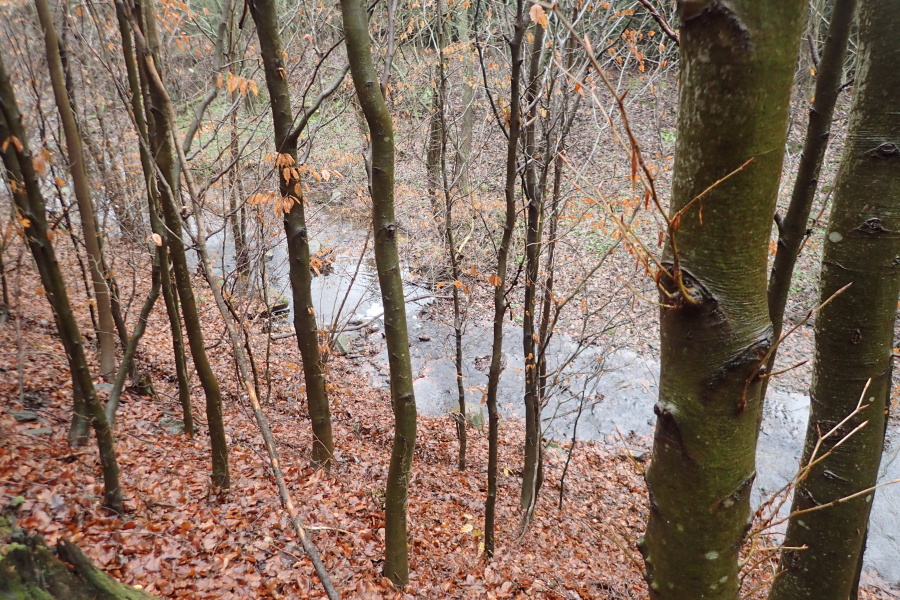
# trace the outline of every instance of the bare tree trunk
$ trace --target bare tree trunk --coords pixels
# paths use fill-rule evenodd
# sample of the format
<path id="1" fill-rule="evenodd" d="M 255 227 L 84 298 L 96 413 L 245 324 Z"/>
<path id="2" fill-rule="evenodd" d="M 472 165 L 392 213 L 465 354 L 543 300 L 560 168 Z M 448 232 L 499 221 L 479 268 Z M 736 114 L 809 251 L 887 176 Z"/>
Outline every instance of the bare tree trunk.
<path id="1" fill-rule="evenodd" d="M 437 113 L 439 120 L 440 144 L 439 151 L 441 183 L 444 200 L 444 236 L 451 270 L 450 275 L 452 282 L 451 290 L 453 305 L 453 322 L 455 349 L 454 361 L 456 370 L 458 413 L 453 413 L 456 421 L 459 444 L 458 469 L 463 472 L 466 468 L 466 453 L 467 445 L 465 392 L 463 372 L 463 332 L 460 290 L 463 284 L 459 281 L 460 273 L 458 254 L 454 238 L 453 210 L 455 202 L 451 184 L 448 177 L 447 154 L 448 137 L 445 113 L 447 96 L 447 81 L 443 51 L 445 44 L 444 27 L 439 25 L 438 30 L 438 73 L 439 79 L 436 87 Z M 436 8 L 439 24 L 443 21 L 443 10 L 440 0 L 436 0 Z"/>
<path id="2" fill-rule="evenodd" d="M 433 93 L 428 135 L 426 141 L 426 166 L 427 186 L 432 214 L 437 226 L 438 233 L 442 238 L 445 232 L 438 221 L 443 210 L 438 199 L 438 192 L 441 188 L 441 163 L 442 141 L 446 135 L 443 129 L 443 120 L 442 116 L 443 106 L 440 96 L 441 80 L 442 74 L 441 67 L 436 65 L 434 72 L 434 78 Z M 436 53 L 438 62 L 443 60 L 442 50 L 440 43 Z M 443 16 L 439 14 L 437 20 L 439 29 L 443 29 Z M 439 40 L 443 40 L 443 35 L 439 33 Z"/>
<path id="3" fill-rule="evenodd" d="M 174 126 L 169 109 L 170 101 L 158 69 L 158 44 L 151 1 L 144 6 L 137 3 L 143 14 L 131 16 L 132 28 L 137 48 L 139 64 L 149 85 L 150 111 L 153 118 L 149 128 L 152 148 L 156 163 L 163 176 L 158 178 L 161 205 L 167 232 L 167 239 L 174 270 L 176 286 L 193 361 L 206 397 L 206 412 L 211 443 L 213 485 L 222 490 L 230 489 L 227 441 L 223 423 L 221 390 L 206 353 L 204 340 L 182 237 L 182 225 L 177 194 L 180 188 L 176 173 L 177 167 L 172 136 Z M 141 28 L 141 16 L 146 30 L 146 37 Z"/>
<path id="4" fill-rule="evenodd" d="M 543 191 L 538 181 L 536 162 L 541 159 L 537 146 L 537 111 L 536 100 L 540 92 L 539 87 L 540 64 L 545 30 L 540 24 L 535 24 L 528 73 L 528 85 L 524 97 L 524 104 L 531 108 L 525 117 L 527 124 L 523 130 L 525 161 L 525 184 L 524 189 L 526 202 L 525 283 L 523 314 L 523 356 L 525 368 L 525 439 L 522 483 L 520 501 L 523 512 L 523 524 L 531 520 L 542 481 L 541 412 L 537 363 L 536 317 L 535 313 L 541 248 L 541 230 L 543 214 Z"/>
<path id="5" fill-rule="evenodd" d="M 231 140 L 229 150 L 234 167 L 229 173 L 229 214 L 228 219 L 234 242 L 235 269 L 241 279 L 246 280 L 250 274 L 250 260 L 247 233 L 246 209 L 244 199 L 242 181 L 242 172 L 239 166 L 240 142 L 238 123 L 240 110 L 240 106 L 231 113 Z M 223 56 L 229 66 L 229 72 L 235 76 L 240 76 L 241 62 L 237 52 L 242 30 L 237 27 L 239 15 L 235 14 L 235 3 L 229 0 L 223 10 L 223 16 L 218 35 L 226 37 L 223 43 Z M 231 95 L 232 104 L 236 106 L 241 92 L 236 88 Z"/>
<path id="6" fill-rule="evenodd" d="M 133 332 L 126 345 L 122 361 L 119 367 L 105 410 L 106 417 L 110 427 L 115 427 L 115 418 L 121 394 L 123 390 L 126 377 L 131 369 L 139 342 L 145 332 L 147 321 L 159 295 L 161 284 L 160 270 L 157 262 L 153 266 L 151 289 L 141 309 Z"/>
<path id="7" fill-rule="evenodd" d="M 773 341 L 766 297 L 767 252 L 783 157 L 790 93 L 806 0 L 736 0 L 726 3 L 712 1 L 679 3 L 681 73 L 677 137 L 667 249 L 659 279 L 661 303 L 661 369 L 653 456 L 646 474 L 650 497 L 650 513 L 646 533 L 640 544 L 652 600 L 737 600 L 739 594 L 738 555 L 750 515 L 750 494 L 755 474 L 755 454 L 762 404 L 761 372 Z"/>
<path id="8" fill-rule="evenodd" d="M 355 88 L 371 135 L 371 187 L 375 258 L 384 309 L 385 334 L 390 367 L 391 397 L 395 421 L 395 433 L 386 489 L 386 533 L 384 574 L 398 585 L 405 585 L 409 579 L 407 531 L 407 497 L 416 437 L 416 408 L 413 388 L 402 277 L 398 253 L 398 230 L 394 216 L 394 137 L 392 120 L 380 88 L 371 53 L 365 3 L 360 0 L 341 0 L 346 48 Z"/>
<path id="9" fill-rule="evenodd" d="M 524 0 L 517 0 L 513 36 L 508 40 L 511 62 L 510 105 L 505 183 L 505 218 L 502 236 L 497 251 L 497 274 L 492 280 L 494 287 L 494 310 L 491 359 L 488 376 L 487 399 L 489 422 L 488 444 L 489 448 L 486 503 L 485 507 L 484 552 L 489 557 L 493 556 L 495 548 L 495 529 L 497 486 L 499 418 L 497 407 L 498 388 L 502 367 L 503 323 L 507 307 L 506 294 L 507 264 L 512 237 L 515 226 L 517 210 L 515 197 L 516 189 L 518 145 L 521 128 L 520 106 L 522 55 L 522 43 L 527 25 L 524 10 Z M 498 123 L 499 127 L 503 128 L 503 123 Z"/>
<path id="10" fill-rule="evenodd" d="M 471 38 L 469 20 L 469 11 L 462 5 L 458 5 L 455 11 L 455 18 L 458 41 L 462 46 L 461 53 L 463 64 L 461 76 L 461 98 L 463 113 L 461 118 L 459 139 L 457 141 L 457 151 L 454 175 L 454 182 L 460 196 L 465 197 L 471 192 L 469 172 L 469 165 L 473 142 L 475 87 L 473 79 L 475 75 L 475 61 L 471 44 Z"/>
<path id="11" fill-rule="evenodd" d="M 276 150 L 279 156 L 276 162 L 281 196 L 290 204 L 284 214 L 284 223 L 290 260 L 290 276 L 293 298 L 294 327 L 303 364 L 308 406 L 313 434 L 311 457 L 313 463 L 329 470 L 333 454 L 333 443 L 329 404 L 326 388 L 325 368 L 319 345 L 318 328 L 311 290 L 309 235 L 305 219 L 305 209 L 300 175 L 296 168 L 298 138 L 303 128 L 295 129 L 288 82 L 285 73 L 275 0 L 254 0 L 250 5 L 250 13 L 256 25 L 272 110 Z M 304 121 L 310 116 L 306 113 Z"/>
<path id="12" fill-rule="evenodd" d="M 6 169 L 18 215 L 28 244 L 38 268 L 45 294 L 53 310 L 57 327 L 69 364 L 74 386 L 80 389 L 85 406 L 92 420 L 97 439 L 104 484 L 104 504 L 117 512 L 123 509 L 114 435 L 106 420 L 101 404 L 96 394 L 83 346 L 82 337 L 69 302 L 65 283 L 51 242 L 47 235 L 48 228 L 44 202 L 15 95 L 3 62 L 0 56 L 0 141 L 0 154 Z"/>
<path id="13" fill-rule="evenodd" d="M 185 432 L 190 436 L 194 436 L 194 428 L 190 390 L 190 384 L 187 367 L 177 291 L 173 285 L 165 227 L 159 215 L 159 192 L 153 158 L 150 153 L 150 143 L 147 121 L 149 110 L 143 103 L 144 87 L 141 82 L 134 51 L 130 24 L 121 2 L 116 2 L 116 14 L 122 41 L 122 49 L 131 96 L 131 108 L 138 136 L 141 165 L 147 191 L 148 213 L 152 232 L 157 235 L 156 257 L 160 272 L 160 282 L 170 326 L 173 344 L 173 356 L 178 386 L 179 400 L 182 407 L 182 419 L 185 425 Z"/>
<path id="14" fill-rule="evenodd" d="M 110 294 L 102 268 L 104 263 L 99 236 L 96 226 L 85 163 L 81 137 L 66 86 L 57 35 L 47 0 L 34 0 L 43 32 L 49 73 L 56 103 L 62 124 L 68 152 L 69 166 L 81 221 L 98 316 L 97 336 L 99 344 L 101 373 L 108 380 L 113 379 L 116 367 L 116 348 L 115 325 L 112 315 Z"/>
<path id="15" fill-rule="evenodd" d="M 849 284 L 849 288 L 820 309 L 815 321 L 816 347 L 809 421 L 802 464 L 812 466 L 797 484 L 784 546 L 788 548 L 805 547 L 803 551 L 784 549 L 770 599 L 845 600 L 859 596 L 855 584 L 865 538 L 884 441 L 886 410 L 890 400 L 893 338 L 900 282 L 896 259 L 900 252 L 900 171 L 900 113 L 889 105 L 900 82 L 900 48 L 893 41 L 900 24 L 900 11 L 873 0 L 860 0 L 859 21 L 860 59 L 848 133 L 837 181 L 822 262 L 820 298 L 824 301 Z"/>
<path id="16" fill-rule="evenodd" d="M 814 97 L 810 111 L 808 127 L 788 210 L 783 221 L 776 215 L 776 223 L 778 227 L 778 245 L 769 281 L 768 292 L 770 317 L 773 324 L 773 339 L 779 339 L 782 332 L 785 307 L 795 264 L 807 235 L 809 217 L 818 186 L 821 168 L 829 140 L 834 108 L 842 85 L 843 67 L 857 0 L 836 0 L 826 42 L 818 67 Z M 767 367 L 771 372 L 775 359 L 775 351 L 769 358 Z M 810 19 L 819 19 L 818 15 L 811 15 Z"/>
<path id="17" fill-rule="evenodd" d="M 280 460 L 268 420 L 265 416 L 258 401 L 257 386 L 249 343 L 245 347 L 235 323 L 236 315 L 223 296 L 221 288 L 215 280 L 207 248 L 207 239 L 205 222 L 201 206 L 197 197 L 190 172 L 187 168 L 187 161 L 182 149 L 179 155 L 196 220 L 197 232 L 195 239 L 200 261 L 200 267 L 213 294 L 215 302 L 226 328 L 237 367 L 238 380 L 249 396 L 256 420 L 261 432 L 282 503 L 286 509 L 303 548 L 310 559 L 327 595 L 330 600 L 338 600 L 340 596 L 335 589 L 325 566 L 305 527 L 286 487 Z M 172 110 L 171 103 L 168 110 Z"/>

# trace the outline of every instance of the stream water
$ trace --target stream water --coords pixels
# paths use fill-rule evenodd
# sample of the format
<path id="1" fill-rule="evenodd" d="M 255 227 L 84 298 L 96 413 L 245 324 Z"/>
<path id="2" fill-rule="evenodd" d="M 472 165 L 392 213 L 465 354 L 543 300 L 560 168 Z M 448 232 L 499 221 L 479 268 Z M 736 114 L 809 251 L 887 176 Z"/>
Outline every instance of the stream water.
<path id="1" fill-rule="evenodd" d="M 631 448 L 647 452 L 656 419 L 652 410 L 658 394 L 659 358 L 639 355 L 627 349 L 583 348 L 570 337 L 556 336 L 547 353 L 549 368 L 561 370 L 543 414 L 546 437 L 560 441 L 570 441 L 574 429 L 579 440 L 593 440 L 621 448 L 623 437 Z M 360 224 L 336 216 L 315 219 L 326 225 L 314 229 L 313 252 L 333 248 L 331 273 L 313 278 L 313 297 L 321 323 L 328 324 L 338 319 L 336 313 L 343 302 L 345 319 L 353 324 L 376 318 L 371 327 L 380 327 L 381 304 L 374 264 L 351 253 L 350 249 L 362 246 L 366 233 Z M 420 299 L 407 304 L 416 401 L 421 415 L 441 416 L 457 407 L 453 332 L 449 326 L 423 317 L 421 311 L 432 299 L 421 298 L 427 291 L 410 282 L 405 285 L 406 296 Z M 810 398 L 769 386 L 757 455 L 757 476 L 752 497 L 755 506 L 781 489 L 796 471 L 803 445 Z M 900 484 L 881 487 L 875 495 L 865 560 L 871 581 L 900 587 Z M 522 329 L 509 323 L 504 329 L 504 369 L 500 379 L 499 402 L 503 417 L 523 417 L 523 388 Z M 464 376 L 469 412 L 480 411 L 491 347 L 491 327 L 469 324 L 464 336 Z M 389 386 L 386 349 L 372 358 L 354 353 L 353 343 L 384 344 L 380 332 L 363 339 L 353 338 L 348 355 L 370 373 L 373 386 Z M 289 299 L 288 262 L 285 243 L 278 244 L 267 256 L 267 276 L 272 289 Z M 900 433 L 896 426 L 890 431 L 878 482 L 900 479 Z M 221 232 L 210 237 L 209 247 L 221 269 L 233 269 L 233 243 Z M 405 279 L 412 280 L 408 270 L 404 271 Z"/>

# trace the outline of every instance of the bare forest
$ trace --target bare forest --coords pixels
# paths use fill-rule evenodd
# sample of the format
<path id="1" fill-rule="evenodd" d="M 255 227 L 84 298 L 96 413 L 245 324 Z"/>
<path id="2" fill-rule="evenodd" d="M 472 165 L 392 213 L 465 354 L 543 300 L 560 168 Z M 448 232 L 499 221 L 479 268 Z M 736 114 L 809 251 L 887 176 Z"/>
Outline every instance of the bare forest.
<path id="1" fill-rule="evenodd" d="M 566 600 L 889 600 L 900 596 L 900 380 L 891 367 L 900 353 L 900 112 L 895 108 L 900 79 L 900 5 L 876 0 L 86 0 L 0 0 L 0 597 L 11 600 L 323 598 L 540 598 Z"/>

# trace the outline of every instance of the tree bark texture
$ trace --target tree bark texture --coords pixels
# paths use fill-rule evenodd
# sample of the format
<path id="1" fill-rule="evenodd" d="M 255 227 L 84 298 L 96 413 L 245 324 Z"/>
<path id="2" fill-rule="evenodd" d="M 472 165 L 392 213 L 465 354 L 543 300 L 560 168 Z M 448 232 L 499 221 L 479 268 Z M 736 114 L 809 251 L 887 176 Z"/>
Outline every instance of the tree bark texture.
<path id="1" fill-rule="evenodd" d="M 652 600 L 738 599 L 738 554 L 750 517 L 750 493 L 755 475 L 755 454 L 761 410 L 760 369 L 773 340 L 766 298 L 767 252 L 783 157 L 791 86 L 805 5 L 803 0 L 679 2 L 680 40 L 680 91 L 672 201 L 668 218 L 672 225 L 659 281 L 661 293 L 661 376 L 653 454 L 646 476 L 650 497 L 650 513 L 646 534 L 640 543 Z"/>
<path id="2" fill-rule="evenodd" d="M 81 137 L 73 108 L 67 90 L 57 34 L 47 0 L 34 0 L 43 33 L 51 83 L 64 134 L 74 191 L 79 211 L 94 295 L 97 306 L 98 322 L 97 334 L 101 369 L 104 378 L 110 380 L 114 377 L 116 369 L 116 335 L 112 312 L 110 294 L 102 268 L 104 264 L 87 174 Z"/>
<path id="3" fill-rule="evenodd" d="M 313 437 L 311 458 L 314 464 L 330 468 L 333 452 L 332 430 L 323 359 L 320 350 L 317 320 L 312 298 L 311 283 L 309 236 L 305 219 L 305 209 L 299 173 L 296 168 L 298 132 L 293 133 L 294 119 L 278 23 L 276 2 L 272 0 L 252 0 L 250 4 L 250 11 L 256 26 L 272 110 L 276 149 L 279 157 L 276 162 L 281 196 L 291 203 L 289 211 L 284 214 L 284 224 L 288 247 L 290 280 L 292 289 L 294 326 L 304 369 L 308 408 L 312 425 Z"/>
<path id="4" fill-rule="evenodd" d="M 97 437 L 99 454 L 104 483 L 104 504 L 117 512 L 122 512 L 122 497 L 113 431 L 109 425 L 97 396 L 84 351 L 82 337 L 69 301 L 65 284 L 48 231 L 44 199 L 41 192 L 39 178 L 35 169 L 15 95 L 4 64 L 0 56 L 0 150 L 15 204 L 20 226 L 37 266 L 45 293 L 53 311 L 58 331 L 65 350 L 73 381 L 73 387 L 79 390 Z"/>
<path id="5" fill-rule="evenodd" d="M 884 438 L 885 416 L 890 398 L 893 336 L 900 280 L 900 113 L 896 108 L 896 91 L 900 85 L 900 51 L 895 38 L 900 22 L 900 9 L 872 0 L 859 0 L 859 65 L 847 139 L 835 188 L 834 202 L 825 242 L 820 283 L 820 298 L 824 301 L 848 283 L 850 287 L 821 309 L 815 321 L 816 360 L 811 391 L 811 408 L 802 464 L 808 464 L 820 437 L 844 420 L 862 399 L 864 409 L 823 442 L 817 456 L 832 453 L 816 464 L 797 486 L 785 543 L 789 547 L 807 546 L 804 551 L 784 550 L 770 600 L 808 599 L 841 600 L 858 597 L 853 583 L 862 551 L 874 491 L 820 510 L 816 508 L 866 490 L 876 484 Z M 842 444 L 834 447 L 864 421 L 865 425 Z"/>
<path id="6" fill-rule="evenodd" d="M 402 277 L 398 253 L 398 230 L 394 215 L 394 137 L 392 120 L 380 88 L 370 49 L 366 5 L 360 0 L 341 0 L 345 40 L 352 78 L 371 136 L 371 186 L 375 260 L 384 309 L 385 335 L 390 369 L 391 399 L 395 422 L 395 433 L 386 488 L 385 508 L 386 512 L 385 575 L 398 585 L 405 585 L 409 579 L 407 529 L 407 497 L 415 444 L 417 415 L 413 387 Z"/>

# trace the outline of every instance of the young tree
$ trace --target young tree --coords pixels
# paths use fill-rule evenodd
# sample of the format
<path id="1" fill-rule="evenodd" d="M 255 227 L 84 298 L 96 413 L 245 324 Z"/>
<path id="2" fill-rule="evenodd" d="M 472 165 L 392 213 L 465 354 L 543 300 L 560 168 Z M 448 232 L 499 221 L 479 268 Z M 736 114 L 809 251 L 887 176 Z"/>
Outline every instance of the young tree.
<path id="1" fill-rule="evenodd" d="M 818 66 L 814 93 L 804 145 L 800 158 L 789 207 L 783 219 L 776 215 L 778 243 L 768 286 L 769 310 L 773 326 L 773 339 L 778 339 L 782 332 L 785 309 L 794 267 L 807 235 L 809 217 L 818 187 L 820 172 L 829 140 L 834 108 L 842 87 L 843 67 L 857 0 L 835 0 L 825 45 Z M 767 367 L 771 371 L 775 360 L 776 352 L 772 352 Z M 811 15 L 810 19 L 819 20 L 818 15 Z"/>
<path id="2" fill-rule="evenodd" d="M 113 379 L 116 369 L 116 337 L 109 290 L 103 268 L 104 262 L 99 234 L 97 230 L 80 131 L 66 86 L 57 33 L 47 0 L 34 0 L 44 37 L 48 68 L 55 100 L 62 124 L 66 143 L 69 167 L 73 182 L 73 188 L 79 211 L 94 295 L 97 307 L 98 321 L 97 337 L 99 346 L 101 372 L 108 381 Z"/>
<path id="3" fill-rule="evenodd" d="M 454 358 L 457 393 L 458 412 L 452 413 L 456 423 L 459 448 L 457 465 L 460 471 L 466 470 L 466 454 L 467 444 L 463 346 L 463 313 L 461 303 L 459 252 L 456 245 L 454 209 L 459 194 L 452 184 L 447 159 L 449 138 L 446 114 L 448 97 L 445 50 L 447 46 L 446 31 L 449 19 L 440 0 L 436 0 L 435 5 L 437 20 L 436 32 L 437 38 L 437 66 L 426 165 L 429 176 L 428 186 L 433 206 L 439 206 L 437 195 L 443 195 L 443 216 L 437 221 L 442 223 L 442 235 L 450 268 L 449 276 L 453 310 Z"/>
<path id="4" fill-rule="evenodd" d="M 673 186 L 666 254 L 659 280 L 661 295 L 661 369 L 653 456 L 646 475 L 650 496 L 650 513 L 646 534 L 640 544 L 652 599 L 674 600 L 703 598 L 729 600 L 738 599 L 738 554 L 750 514 L 750 494 L 755 472 L 755 452 L 761 413 L 761 366 L 773 342 L 766 298 L 767 250 L 782 164 L 791 86 L 805 5 L 803 0 L 737 0 L 727 3 L 708 1 L 679 3 L 681 76 Z"/>
<path id="5" fill-rule="evenodd" d="M 405 585 L 409 579 L 407 529 L 406 513 L 408 488 L 415 445 L 417 415 L 413 387 L 402 277 L 398 253 L 398 230 L 394 213 L 394 142 L 393 125 L 374 66 L 369 41 L 366 5 L 360 0 L 341 0 L 346 48 L 355 89 L 370 132 L 371 146 L 371 175 L 372 219 L 376 265 L 384 310 L 385 334 L 390 368 L 391 398 L 395 422 L 395 433 L 387 482 L 385 503 L 386 521 L 385 559 L 384 574 L 398 585 Z"/>
<path id="6" fill-rule="evenodd" d="M 893 96 L 900 82 L 900 50 L 893 38 L 900 24 L 900 10 L 872 0 L 859 0 L 859 62 L 847 138 L 838 175 L 822 261 L 820 296 L 823 301 L 845 286 L 850 287 L 823 307 L 815 319 L 816 360 L 811 391 L 811 405 L 802 464 L 812 466 L 795 488 L 791 518 L 770 600 L 818 599 L 841 600 L 858 597 L 854 579 L 864 550 L 865 535 L 883 448 L 886 414 L 890 399 L 893 337 L 900 281 L 897 265 L 900 252 L 900 169 L 900 112 L 892 108 Z M 839 425 L 832 435 L 822 437 Z"/>
<path id="7" fill-rule="evenodd" d="M 147 112 L 143 99 L 143 91 L 136 58 L 130 24 L 123 3 L 117 2 L 115 7 L 118 26 L 122 41 L 121 47 L 130 94 L 131 112 L 138 138 L 138 147 L 143 177 L 147 192 L 148 212 L 151 229 L 157 242 L 155 256 L 160 272 L 160 283 L 170 327 L 178 391 L 185 431 L 190 436 L 194 436 L 194 428 L 189 380 L 177 292 L 172 280 L 166 230 L 159 213 L 160 199 L 154 160 L 151 154 Z"/>
<path id="8" fill-rule="evenodd" d="M 118 513 L 124 508 L 113 432 L 107 421 L 95 390 L 83 346 L 83 341 L 68 298 L 65 284 L 50 237 L 43 196 L 14 91 L 1 56 L 0 58 L 0 151 L 15 204 L 19 224 L 36 263 L 45 293 L 53 311 L 58 331 L 65 350 L 73 380 L 73 389 L 77 387 L 81 394 L 96 433 L 104 484 L 104 504 Z"/>
<path id="9" fill-rule="evenodd" d="M 495 548 L 495 529 L 497 486 L 499 419 L 497 402 L 500 377 L 502 368 L 503 324 L 508 305 L 506 295 L 508 259 L 517 213 L 516 196 L 517 162 L 519 139 L 521 135 L 521 87 L 522 45 L 527 24 L 523 0 L 517 0 L 512 36 L 508 39 L 511 67 L 509 114 L 504 188 L 505 204 L 505 217 L 501 240 L 497 248 L 497 273 L 492 279 L 494 290 L 494 314 L 492 328 L 492 348 L 486 397 L 489 418 L 487 492 L 485 507 L 485 525 L 484 552 L 488 557 L 493 556 Z"/>
<path id="10" fill-rule="evenodd" d="M 288 246 L 290 276 L 293 298 L 294 326 L 303 363 L 308 407 L 313 430 L 312 463 L 329 468 L 333 453 L 332 431 L 323 362 L 319 345 L 318 328 L 311 290 L 310 251 L 301 181 L 296 167 L 298 140 L 311 114 L 305 112 L 299 127 L 295 127 L 288 80 L 285 73 L 275 0 L 254 0 L 250 5 L 250 11 L 256 26 L 271 105 L 275 133 L 276 161 L 281 196 L 289 203 L 284 215 L 284 224 Z M 319 99 L 312 112 L 322 103 Z M 342 74 L 335 84 L 343 80 Z"/>
<path id="11" fill-rule="evenodd" d="M 541 413 L 539 390 L 538 352 L 536 302 L 540 262 L 543 213 L 543 178 L 539 178 L 537 164 L 541 159 L 537 138 L 541 66 L 546 25 L 535 22 L 524 99 L 524 104 L 529 109 L 525 116 L 523 139 L 525 159 L 524 173 L 525 217 L 525 281 L 523 315 L 523 356 L 525 368 L 525 440 L 522 484 L 520 498 L 521 508 L 525 511 L 524 518 L 526 522 L 531 518 L 542 482 Z"/>
<path id="12" fill-rule="evenodd" d="M 211 443 L 213 484 L 224 491 L 230 488 L 227 441 L 223 422 L 221 391 L 218 380 L 209 363 L 182 236 L 182 223 L 180 213 L 178 163 L 173 141 L 174 120 L 168 93 L 161 77 L 156 21 L 151 0 L 144 3 L 136 2 L 130 16 L 140 71 L 149 91 L 148 127 L 152 153 L 161 176 L 157 178 L 161 206 L 167 234 L 166 239 L 172 261 L 178 297 L 180 301 L 192 357 L 206 397 L 206 411 Z"/>

